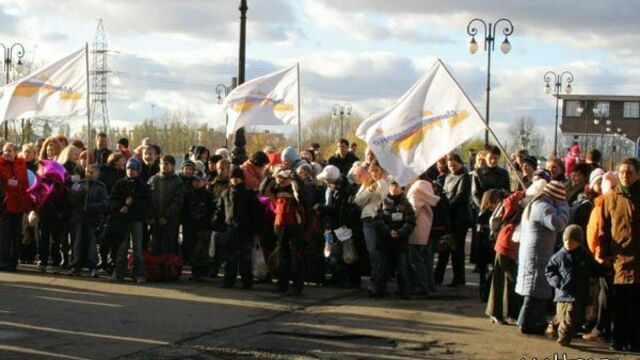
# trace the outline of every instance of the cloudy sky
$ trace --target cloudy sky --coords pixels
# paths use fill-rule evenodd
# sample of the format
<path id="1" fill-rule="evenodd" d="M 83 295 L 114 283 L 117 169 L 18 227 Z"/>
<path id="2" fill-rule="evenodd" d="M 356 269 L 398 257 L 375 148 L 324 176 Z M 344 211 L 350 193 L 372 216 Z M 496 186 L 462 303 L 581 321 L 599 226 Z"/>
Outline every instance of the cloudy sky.
<path id="1" fill-rule="evenodd" d="M 557 0 L 524 1 L 341 0 L 249 0 L 247 47 L 247 79 L 300 62 L 301 68 L 303 122 L 328 111 L 335 102 L 349 102 L 360 115 L 366 116 L 382 109 L 400 96 L 440 57 L 447 65 L 483 114 L 487 54 L 481 50 L 473 56 L 468 52 L 466 26 L 471 19 L 478 17 L 492 22 L 503 17 L 511 19 L 515 28 L 511 37 L 512 51 L 506 56 L 497 49 L 492 55 L 491 121 L 496 131 L 504 136 L 511 121 L 520 116 L 533 116 L 543 132 L 553 133 L 554 98 L 543 93 L 543 75 L 546 70 L 568 70 L 574 73 L 573 94 L 640 94 L 640 51 L 637 45 L 640 34 L 637 17 L 640 12 L 640 2 L 584 0 L 580 2 Z M 113 74 L 109 82 L 109 103 L 112 125 L 121 126 L 174 110 L 191 109 L 199 119 L 216 128 L 223 123 L 223 115 L 215 100 L 215 86 L 227 82 L 237 73 L 238 0 L 63 0 L 0 0 L 0 43 L 22 42 L 27 49 L 27 58 L 39 62 L 48 62 L 75 50 L 87 42 L 92 43 L 98 17 L 103 19 L 111 52 L 109 62 Z"/>

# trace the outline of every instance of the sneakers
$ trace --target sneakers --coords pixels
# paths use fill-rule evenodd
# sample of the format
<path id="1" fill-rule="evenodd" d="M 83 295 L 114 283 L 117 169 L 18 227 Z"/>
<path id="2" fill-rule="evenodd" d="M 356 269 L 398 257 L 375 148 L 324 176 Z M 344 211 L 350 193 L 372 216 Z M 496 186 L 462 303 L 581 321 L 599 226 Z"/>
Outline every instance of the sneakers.
<path id="1" fill-rule="evenodd" d="M 146 283 L 146 279 L 145 276 L 136 276 L 135 282 L 138 284 L 141 284 Z"/>
<path id="2" fill-rule="evenodd" d="M 544 335 L 550 338 L 554 338 L 558 336 L 557 330 L 553 323 L 550 323 L 547 327 L 545 331 L 544 330 Z"/>
<path id="3" fill-rule="evenodd" d="M 89 277 L 94 278 L 99 278 L 99 276 L 96 270 L 94 269 L 90 270 L 90 272 Z"/>
<path id="4" fill-rule="evenodd" d="M 507 325 L 507 322 L 503 319 L 499 318 L 495 316 L 491 316 L 490 319 L 491 323 L 493 323 L 501 325 Z"/>
<path id="5" fill-rule="evenodd" d="M 590 341 L 598 341 L 602 340 L 602 336 L 601 336 L 600 332 L 595 329 L 591 331 L 582 335 L 582 339 Z"/>

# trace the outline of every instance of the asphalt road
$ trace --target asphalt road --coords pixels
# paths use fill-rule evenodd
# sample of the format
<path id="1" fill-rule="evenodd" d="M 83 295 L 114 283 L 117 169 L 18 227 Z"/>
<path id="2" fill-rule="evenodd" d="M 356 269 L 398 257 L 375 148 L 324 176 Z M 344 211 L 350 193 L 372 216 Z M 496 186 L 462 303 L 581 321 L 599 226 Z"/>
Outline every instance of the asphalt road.
<path id="1" fill-rule="evenodd" d="M 220 279 L 209 283 L 193 283 L 185 280 L 175 283 L 152 284 L 110 283 L 106 280 L 37 274 L 29 267 L 17 273 L 0 273 L 0 359 L 162 359 L 498 359 L 555 359 L 593 358 L 639 359 L 640 354 L 621 355 L 610 352 L 605 344 L 577 341 L 572 348 L 561 348 L 552 340 L 541 337 L 520 335 L 516 327 L 490 324 L 483 314 L 484 305 L 479 302 L 473 274 L 469 272 L 468 285 L 463 288 L 440 288 L 435 297 L 401 300 L 396 298 L 368 299 L 363 291 L 309 286 L 302 297 L 293 298 L 271 292 L 272 286 L 259 285 L 252 291 L 220 288 Z"/>

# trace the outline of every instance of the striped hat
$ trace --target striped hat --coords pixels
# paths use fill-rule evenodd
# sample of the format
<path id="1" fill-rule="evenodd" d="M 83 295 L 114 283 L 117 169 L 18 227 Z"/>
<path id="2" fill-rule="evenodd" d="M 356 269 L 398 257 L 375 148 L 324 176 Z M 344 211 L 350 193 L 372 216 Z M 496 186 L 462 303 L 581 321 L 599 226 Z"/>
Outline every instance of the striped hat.
<path id="1" fill-rule="evenodd" d="M 560 181 L 553 180 L 547 184 L 543 189 L 543 193 L 558 201 L 566 201 L 566 194 L 564 185 Z"/>

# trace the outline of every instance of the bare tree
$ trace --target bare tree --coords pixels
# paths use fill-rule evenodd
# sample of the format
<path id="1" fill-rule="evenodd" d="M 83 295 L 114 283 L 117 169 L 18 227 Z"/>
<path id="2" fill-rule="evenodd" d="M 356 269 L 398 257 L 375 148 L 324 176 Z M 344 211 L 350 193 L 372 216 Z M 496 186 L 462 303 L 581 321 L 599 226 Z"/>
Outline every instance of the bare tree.
<path id="1" fill-rule="evenodd" d="M 521 149 L 525 149 L 532 155 L 542 154 L 544 145 L 544 136 L 538 132 L 536 121 L 533 117 L 525 116 L 521 116 L 514 121 L 509 128 L 508 132 L 509 136 L 509 147 L 507 150 L 511 152 Z"/>

